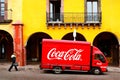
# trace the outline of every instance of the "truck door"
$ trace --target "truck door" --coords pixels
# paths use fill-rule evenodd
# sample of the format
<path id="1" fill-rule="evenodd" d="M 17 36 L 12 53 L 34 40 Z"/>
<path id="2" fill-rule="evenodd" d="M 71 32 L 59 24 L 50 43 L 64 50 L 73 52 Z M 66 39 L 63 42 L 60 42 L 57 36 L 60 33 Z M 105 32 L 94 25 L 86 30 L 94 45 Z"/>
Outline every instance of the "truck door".
<path id="1" fill-rule="evenodd" d="M 101 72 L 106 72 L 108 63 L 104 55 L 99 53 L 100 54 L 94 54 L 93 56 L 92 67 L 99 68 Z"/>
<path id="2" fill-rule="evenodd" d="M 93 61 L 92 65 L 95 66 L 99 66 L 104 64 L 105 62 L 106 64 L 106 61 L 103 55 L 101 54 L 94 54 L 93 59 Z"/>
<path id="3" fill-rule="evenodd" d="M 101 54 L 95 54 L 95 55 L 94 59 L 97 60 L 99 60 L 103 63 L 107 62 L 106 61 L 103 55 Z"/>

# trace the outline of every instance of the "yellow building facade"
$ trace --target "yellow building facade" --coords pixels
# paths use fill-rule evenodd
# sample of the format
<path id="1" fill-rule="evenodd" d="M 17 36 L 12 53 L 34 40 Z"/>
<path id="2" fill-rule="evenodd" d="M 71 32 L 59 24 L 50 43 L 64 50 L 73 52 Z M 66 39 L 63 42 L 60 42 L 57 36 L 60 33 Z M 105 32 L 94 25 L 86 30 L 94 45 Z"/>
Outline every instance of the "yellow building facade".
<path id="1" fill-rule="evenodd" d="M 7 22 L 2 22 L 0 26 L 0 34 L 2 35 L 1 40 L 1 44 L 3 45 L 0 45 L 1 50 L 0 55 L 0 59 L 2 60 L 4 59 L 9 60 L 9 56 L 14 50 L 19 57 L 19 59 L 17 59 L 20 64 L 21 65 L 25 65 L 32 61 L 33 62 L 41 61 L 42 39 L 45 38 L 61 40 L 65 39 L 68 40 L 74 40 L 73 33 L 74 30 L 76 30 L 76 40 L 81 41 L 86 41 L 91 42 L 91 45 L 97 46 L 105 55 L 109 61 L 109 65 L 119 66 L 120 64 L 119 44 L 120 38 L 119 26 L 120 24 L 120 15 L 119 17 L 120 11 L 119 12 L 120 6 L 120 1 L 118 0 L 112 1 L 114 0 L 35 0 L 37 1 L 29 0 L 1 0 L 1 2 L 3 1 L 8 4 L 7 5 L 7 20 L 10 20 L 6 23 Z M 22 44 L 23 45 L 18 45 L 23 49 L 17 49 L 16 46 L 17 43 L 16 40 L 18 41 L 20 40 Z M 16 38 L 15 33 L 20 34 L 21 38 Z M 7 37 L 2 37 L 5 35 L 10 35 Z M 9 44 L 11 48 L 9 50 L 8 45 Z M 20 27 L 20 30 L 16 28 Z M 25 59 L 21 61 L 20 60 L 20 59 Z M 10 42 L 11 44 L 8 43 Z M 10 52 L 9 54 L 7 53 Z"/>

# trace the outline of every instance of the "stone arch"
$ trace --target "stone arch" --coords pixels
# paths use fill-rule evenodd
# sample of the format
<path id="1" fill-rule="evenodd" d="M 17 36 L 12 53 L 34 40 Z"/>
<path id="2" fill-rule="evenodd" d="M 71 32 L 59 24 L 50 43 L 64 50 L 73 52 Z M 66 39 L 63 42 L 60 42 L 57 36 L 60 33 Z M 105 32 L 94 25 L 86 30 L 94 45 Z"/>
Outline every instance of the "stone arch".
<path id="1" fill-rule="evenodd" d="M 11 35 L 7 32 L 3 30 L 0 30 L 0 61 L 3 61 L 1 62 L 6 61 L 10 61 L 11 59 L 11 57 L 10 57 L 13 52 L 13 39 Z"/>
<path id="2" fill-rule="evenodd" d="M 74 40 L 73 33 L 72 31 L 71 33 L 69 33 L 63 36 L 62 39 L 63 40 Z M 85 37 L 81 34 L 80 33 L 76 33 L 76 40 L 79 41 L 86 41 Z"/>
<path id="3" fill-rule="evenodd" d="M 26 56 L 27 60 L 27 64 L 29 64 L 29 62 L 38 62 L 39 61 L 40 63 L 41 59 L 42 47 L 42 43 L 41 43 L 43 38 L 50 39 L 51 39 L 53 38 L 48 35 L 48 34 L 41 32 L 37 32 L 33 34 L 32 34 L 29 38 L 27 42 L 26 49 L 26 54 L 27 58 Z"/>
<path id="4" fill-rule="evenodd" d="M 109 62 L 109 65 L 118 66 L 119 64 L 119 45 L 118 41 L 116 37 L 113 33 L 109 32 L 102 32 L 98 34 L 95 38 L 93 42 L 93 45 L 98 47 L 105 55 L 107 58 Z"/>

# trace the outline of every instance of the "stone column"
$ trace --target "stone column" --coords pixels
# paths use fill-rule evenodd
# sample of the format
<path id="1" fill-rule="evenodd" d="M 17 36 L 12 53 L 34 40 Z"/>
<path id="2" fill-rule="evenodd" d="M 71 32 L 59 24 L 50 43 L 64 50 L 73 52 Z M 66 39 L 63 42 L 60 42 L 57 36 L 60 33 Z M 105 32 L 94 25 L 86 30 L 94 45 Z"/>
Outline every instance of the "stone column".
<path id="1" fill-rule="evenodd" d="M 16 61 L 18 62 L 19 66 L 24 66 L 26 64 L 25 61 L 26 63 L 25 59 L 26 61 L 25 56 L 25 48 L 23 46 L 23 23 L 19 22 L 14 23 L 12 24 L 14 28 L 14 34 L 13 38 L 14 44 L 13 42 L 14 46 L 14 51 L 16 55 Z"/>

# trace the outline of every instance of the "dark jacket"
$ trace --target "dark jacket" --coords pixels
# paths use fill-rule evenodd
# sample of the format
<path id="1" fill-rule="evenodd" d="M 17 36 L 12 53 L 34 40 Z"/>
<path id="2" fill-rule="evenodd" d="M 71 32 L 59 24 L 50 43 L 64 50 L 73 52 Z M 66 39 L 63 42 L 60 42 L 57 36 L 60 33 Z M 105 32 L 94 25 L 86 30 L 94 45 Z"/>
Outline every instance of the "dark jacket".
<path id="1" fill-rule="evenodd" d="M 16 61 L 16 57 L 12 57 L 11 60 L 12 58 L 12 63 L 15 63 Z"/>

